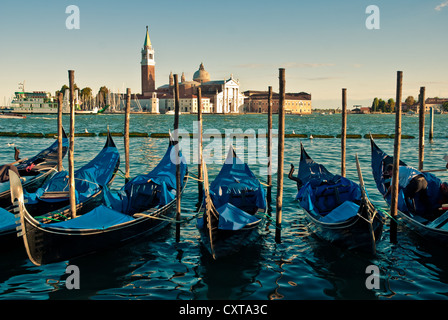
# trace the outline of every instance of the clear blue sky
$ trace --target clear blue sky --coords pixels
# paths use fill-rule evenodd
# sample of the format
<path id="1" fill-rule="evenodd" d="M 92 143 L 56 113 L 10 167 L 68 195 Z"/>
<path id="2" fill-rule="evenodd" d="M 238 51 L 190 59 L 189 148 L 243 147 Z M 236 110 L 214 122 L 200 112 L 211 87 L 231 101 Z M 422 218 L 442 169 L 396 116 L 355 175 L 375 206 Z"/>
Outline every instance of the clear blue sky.
<path id="1" fill-rule="evenodd" d="M 231 74 L 240 81 L 243 90 L 267 90 L 268 85 L 278 92 L 278 68 L 286 68 L 286 92 L 306 91 L 312 93 L 313 107 L 341 107 L 341 88 L 347 88 L 349 108 L 356 104 L 370 105 L 374 97 L 395 99 L 396 71 L 403 71 L 403 99 L 410 94 L 417 98 L 420 86 L 425 86 L 427 96 L 448 97 L 448 0 L 410 0 L 298 1 L 232 0 L 112 1 L 28 1 L 1 0 L 0 8 L 0 106 L 17 91 L 19 82 L 25 81 L 26 91 L 41 90 L 53 92 L 69 82 L 67 70 L 75 69 L 75 80 L 80 88 L 90 86 L 96 93 L 102 84 L 117 92 L 129 87 L 133 93 L 140 93 L 140 52 L 148 24 L 156 61 L 156 86 L 167 84 L 170 71 L 181 75 L 183 71 L 189 81 L 202 62 L 213 80 L 228 78 Z M 70 5 L 77 5 L 80 10 L 80 30 L 66 29 L 66 8 Z M 375 4 L 380 10 L 380 30 L 366 29 L 366 7 Z"/>

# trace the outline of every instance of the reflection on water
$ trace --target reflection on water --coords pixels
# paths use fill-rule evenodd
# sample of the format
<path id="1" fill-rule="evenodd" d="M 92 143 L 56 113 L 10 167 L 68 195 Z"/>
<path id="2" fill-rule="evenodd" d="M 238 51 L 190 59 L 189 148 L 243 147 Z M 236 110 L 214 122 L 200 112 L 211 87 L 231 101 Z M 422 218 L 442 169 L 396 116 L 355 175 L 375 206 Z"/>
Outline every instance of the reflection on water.
<path id="1" fill-rule="evenodd" d="M 70 261 L 37 267 L 27 259 L 23 249 L 2 248 L 0 263 L 0 299 L 109 299 L 138 300 L 142 299 L 163 300 L 169 299 L 192 300 L 235 299 L 239 300 L 350 299 L 376 300 L 401 299 L 446 299 L 448 292 L 448 263 L 444 249 L 423 241 L 399 225 L 399 244 L 390 244 L 387 223 L 376 256 L 345 251 L 320 240 L 313 235 L 295 199 L 296 185 L 285 177 L 283 202 L 282 243 L 275 243 L 275 201 L 272 206 L 274 222 L 268 223 L 267 232 L 258 242 L 233 256 L 215 261 L 201 245 L 195 223 L 198 183 L 190 179 L 182 199 L 182 218 L 180 243 L 175 242 L 175 227 L 171 226 L 154 236 L 123 246 Z M 297 168 L 301 141 L 311 157 L 337 174 L 340 169 L 340 142 L 338 138 L 324 139 L 291 139 L 285 141 L 285 171 L 292 162 Z M 168 140 L 152 138 L 130 138 L 130 164 L 131 176 L 149 172 L 158 162 L 166 151 Z M 385 209 L 384 201 L 377 191 L 370 171 L 370 148 L 369 139 L 347 139 L 347 177 L 358 181 L 354 157 L 358 154 L 369 198 L 376 205 Z M 286 120 L 286 132 L 336 135 L 340 133 L 340 115 L 314 115 L 301 117 L 287 115 Z M 264 129 L 268 120 L 265 115 L 226 116 L 204 115 L 204 130 L 216 129 L 223 133 L 228 129 Z M 394 131 L 394 117 L 390 115 L 349 115 L 348 134 L 387 133 L 391 135 Z M 425 169 L 443 169 L 446 163 L 443 159 L 448 145 L 444 132 L 448 119 L 445 115 L 435 115 L 435 141 L 425 145 Z M 51 143 L 52 139 L 0 137 L 0 163 L 13 162 L 14 146 L 18 146 L 23 157 L 30 156 Z M 56 116 L 31 116 L 14 122 L 0 118 L 0 131 L 33 132 L 56 132 Z M 76 132 L 105 132 L 108 125 L 112 132 L 123 132 L 123 115 L 83 115 L 76 118 Z M 172 128 L 173 116 L 131 115 L 131 132 L 167 132 Z M 104 145 L 107 137 L 75 138 L 75 167 L 80 167 L 94 157 Z M 418 139 L 402 139 L 402 160 L 417 167 Z M 69 290 L 64 286 L 68 275 L 64 272 L 69 263 L 79 266 L 81 277 L 81 290 Z M 373 264 L 380 268 L 380 289 L 368 290 L 365 285 L 366 267 Z M 403 117 L 403 134 L 418 136 L 418 118 Z M 181 115 L 180 127 L 192 133 L 195 115 Z M 121 170 L 125 171 L 123 137 L 113 137 L 121 155 Z M 375 141 L 386 152 L 393 153 L 393 139 L 383 139 Z M 211 180 L 220 171 L 220 164 L 209 164 L 208 169 Z M 265 162 L 258 161 L 250 166 L 257 175 Z M 112 187 L 119 189 L 125 180 L 118 175 Z M 273 176 L 272 199 L 276 199 L 276 175 Z M 191 175 L 197 174 L 197 164 L 188 166 Z M 448 181 L 448 172 L 439 172 L 438 176 Z M 68 117 L 64 117 L 64 126 L 68 129 Z M 277 127 L 276 114 L 272 126 Z M 223 158 L 227 151 L 223 145 Z M 265 182 L 266 176 L 258 176 Z M 67 169 L 67 158 L 64 165 Z"/>

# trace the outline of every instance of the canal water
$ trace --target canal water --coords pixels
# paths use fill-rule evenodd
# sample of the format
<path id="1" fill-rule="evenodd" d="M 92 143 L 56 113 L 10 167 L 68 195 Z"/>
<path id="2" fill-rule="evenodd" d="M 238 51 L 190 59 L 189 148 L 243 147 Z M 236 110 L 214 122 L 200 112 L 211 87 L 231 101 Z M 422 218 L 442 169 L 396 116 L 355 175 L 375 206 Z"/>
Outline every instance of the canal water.
<path id="1" fill-rule="evenodd" d="M 270 224 L 267 231 L 257 243 L 232 256 L 214 261 L 202 246 L 195 223 L 198 183 L 191 178 L 182 199 L 182 219 L 180 241 L 176 242 L 174 224 L 155 235 L 127 245 L 69 261 L 40 266 L 33 265 L 28 259 L 23 248 L 12 250 L 2 248 L 0 258 L 0 300 L 22 299 L 45 300 L 256 300 L 375 300 L 446 299 L 448 292 L 448 263 L 446 249 L 421 239 L 399 223 L 398 243 L 392 244 L 389 240 L 389 218 L 377 247 L 379 252 L 374 256 L 345 250 L 332 246 L 313 235 L 295 199 L 296 185 L 286 177 L 291 163 L 298 167 L 301 142 L 314 160 L 323 164 L 334 173 L 340 173 L 340 139 L 335 137 L 341 132 L 341 114 L 314 114 L 305 116 L 286 115 L 286 133 L 306 134 L 307 138 L 285 138 L 285 170 L 281 243 L 275 242 L 275 222 Z M 369 133 L 394 134 L 395 115 L 348 115 L 347 134 L 361 134 L 361 139 L 347 139 L 347 177 L 357 181 L 355 154 L 359 156 L 368 194 L 372 202 L 378 207 L 386 209 L 385 203 L 376 189 L 370 169 L 370 142 L 363 136 Z M 76 115 L 75 132 L 96 132 L 96 137 L 77 137 L 75 141 L 75 168 L 84 165 L 99 152 L 106 140 L 99 132 L 123 132 L 124 115 L 116 114 L 110 115 Z M 159 161 L 167 147 L 167 138 L 133 137 L 130 141 L 130 160 L 131 176 L 149 172 Z M 267 125 L 267 115 L 203 115 L 204 132 L 212 133 L 241 132 L 263 133 Z M 445 169 L 444 157 L 448 149 L 447 129 L 448 119 L 447 115 L 436 115 L 434 121 L 434 142 L 425 141 L 425 169 Z M 30 115 L 25 119 L 0 119 L 0 132 L 56 133 L 56 115 Z M 19 147 L 22 157 L 31 156 L 53 142 L 53 138 L 0 137 L 0 163 L 13 162 L 14 146 Z M 130 132 L 166 133 L 173 128 L 174 119 L 172 115 L 153 115 L 131 114 Z M 416 138 L 402 140 L 401 159 L 416 168 L 418 160 L 418 117 L 403 116 L 402 133 Z M 265 141 L 256 140 L 256 156 L 250 142 L 237 146 L 237 150 L 250 165 L 256 175 L 265 183 L 266 149 Z M 226 140 L 205 138 L 204 145 L 210 181 L 219 171 L 228 147 Z M 70 290 L 66 287 L 66 268 L 68 264 L 79 266 L 80 274 L 80 289 Z M 379 269 L 379 288 L 368 289 L 366 268 L 372 264 Z M 180 115 L 180 128 L 189 133 L 194 133 L 196 115 Z M 191 149 L 184 152 L 190 155 L 189 171 L 191 176 L 197 175 L 197 166 L 193 159 L 196 153 L 190 140 Z M 377 144 L 388 153 L 393 154 L 393 139 L 376 139 Z M 121 154 L 121 170 L 125 171 L 123 137 L 113 137 Z M 276 175 L 274 175 L 272 213 L 275 218 Z M 121 176 L 113 181 L 113 188 L 119 189 L 125 180 Z M 309 138 L 310 135 L 331 135 L 335 138 Z M 448 180 L 448 173 L 443 171 L 437 174 L 443 180 Z M 69 117 L 64 115 L 63 123 L 68 133 Z M 278 117 L 274 114 L 273 127 L 277 128 Z M 429 130 L 429 117 L 426 118 L 426 134 Z M 67 156 L 63 165 L 67 168 Z"/>

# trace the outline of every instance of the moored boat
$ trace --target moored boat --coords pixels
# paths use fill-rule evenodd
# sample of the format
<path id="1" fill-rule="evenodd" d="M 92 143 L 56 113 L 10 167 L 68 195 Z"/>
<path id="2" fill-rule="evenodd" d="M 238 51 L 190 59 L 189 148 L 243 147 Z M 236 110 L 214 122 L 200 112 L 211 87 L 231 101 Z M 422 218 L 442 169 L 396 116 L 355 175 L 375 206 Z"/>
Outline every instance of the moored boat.
<path id="1" fill-rule="evenodd" d="M 13 113 L 9 113 L 1 112 L 0 115 L 0 119 L 25 119 L 26 117 L 26 115 L 17 114 Z"/>
<path id="2" fill-rule="evenodd" d="M 17 203 L 17 210 L 20 217 L 19 236 L 22 236 L 29 259 L 35 264 L 39 265 L 68 260 L 81 256 L 117 246 L 138 238 L 149 235 L 165 227 L 172 221 L 176 211 L 176 164 L 170 160 L 174 149 L 171 142 L 169 148 L 160 162 L 151 172 L 145 175 L 139 175 L 128 182 L 116 193 L 106 189 L 104 202 L 92 210 L 68 220 L 59 222 L 44 223 L 31 216 L 25 207 L 23 193 L 21 189 L 20 181 L 16 176 L 12 180 L 12 194 Z M 181 176 L 184 188 L 187 178 L 187 162 L 180 160 Z"/>
<path id="3" fill-rule="evenodd" d="M 310 226 L 317 236 L 329 242 L 341 247 L 376 253 L 376 242 L 380 240 L 383 229 L 384 217 L 373 205 L 366 196 L 364 187 L 344 177 L 330 172 L 322 165 L 314 161 L 307 153 L 301 143 L 301 155 L 298 176 L 298 192 L 296 198 L 304 211 L 306 219 L 310 222 Z M 358 175 L 362 177 L 359 166 L 358 167 Z"/>
<path id="4" fill-rule="evenodd" d="M 399 191 L 397 205 L 397 215 L 400 221 L 408 228 L 420 236 L 434 242 L 444 245 L 448 245 L 448 205 L 438 202 L 444 198 L 441 192 L 442 181 L 432 173 L 428 172 L 421 172 L 407 165 L 400 159 L 399 173 Z M 391 202 L 391 195 L 387 191 L 386 182 L 388 178 L 385 174 L 387 166 L 393 164 L 393 157 L 387 154 L 377 146 L 371 136 L 371 161 L 372 173 L 376 183 L 377 188 L 382 195 L 389 206 Z M 427 182 L 427 186 L 426 190 L 430 206 L 428 208 L 419 196 L 414 198 L 416 210 L 410 210 L 404 194 L 404 190 L 414 176 L 422 175 Z"/>
<path id="5" fill-rule="evenodd" d="M 95 203 L 101 200 L 102 196 L 102 189 L 112 183 L 118 170 L 120 162 L 120 155 L 110 133 L 108 131 L 106 142 L 98 154 L 89 162 L 78 169 L 74 171 L 76 204 L 80 207 L 90 205 L 91 202 Z M 64 170 L 55 174 L 52 178 L 48 180 L 39 188 L 34 193 L 26 192 L 24 195 L 28 212 L 33 215 L 39 215 L 60 209 L 70 204 L 69 195 L 69 180 L 68 171 Z"/>
<path id="6" fill-rule="evenodd" d="M 48 179 L 54 175 L 57 171 L 56 169 L 58 164 L 58 141 L 55 141 L 48 147 L 42 150 L 31 158 L 27 158 L 20 161 L 15 165 L 21 178 L 25 180 L 23 184 L 23 189 L 27 192 L 34 192 Z M 11 205 L 10 182 L 6 181 L 0 184 L 0 207 L 5 208 Z M 62 144 L 63 148 L 62 153 L 63 158 L 66 155 L 68 147 L 68 138 L 63 128 L 62 131 Z"/>
<path id="7" fill-rule="evenodd" d="M 238 158 L 233 148 L 231 146 L 226 159 L 218 175 L 209 186 L 206 165 L 203 161 L 204 173 L 204 199 L 201 214 L 197 220 L 197 225 L 203 244 L 215 259 L 240 251 L 242 247 L 250 245 L 260 236 L 260 230 L 264 224 L 266 205 L 265 192 L 260 182 L 247 165 Z"/>

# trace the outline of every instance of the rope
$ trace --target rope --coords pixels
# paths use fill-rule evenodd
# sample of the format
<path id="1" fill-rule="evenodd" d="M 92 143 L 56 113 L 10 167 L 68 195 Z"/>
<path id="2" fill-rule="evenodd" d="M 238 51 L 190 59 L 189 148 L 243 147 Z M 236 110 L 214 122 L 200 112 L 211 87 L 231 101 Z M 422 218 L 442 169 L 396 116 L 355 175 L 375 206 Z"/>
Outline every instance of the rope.
<path id="1" fill-rule="evenodd" d="M 188 222 L 197 217 L 199 213 L 195 215 L 190 218 L 186 219 L 182 219 L 179 221 L 178 221 L 174 218 L 170 218 L 153 216 L 148 214 L 141 213 L 137 213 L 132 216 L 134 217 L 144 217 L 159 220 L 165 221 L 173 223 L 179 223 L 179 224 Z"/>
<path id="2" fill-rule="evenodd" d="M 125 179 L 127 178 L 123 175 L 118 173 L 118 171 L 117 171 L 113 174 L 116 175 L 117 175 L 124 179 Z M 118 170 L 122 172 L 120 169 Z"/>
<path id="3" fill-rule="evenodd" d="M 191 176 L 189 175 L 187 175 L 184 177 L 190 178 L 199 182 L 204 182 L 203 178 L 202 180 Z"/>
<path id="4" fill-rule="evenodd" d="M 385 214 L 391 219 L 394 220 L 397 224 L 400 222 L 389 214 L 389 213 L 382 209 L 376 209 L 379 210 Z"/>

